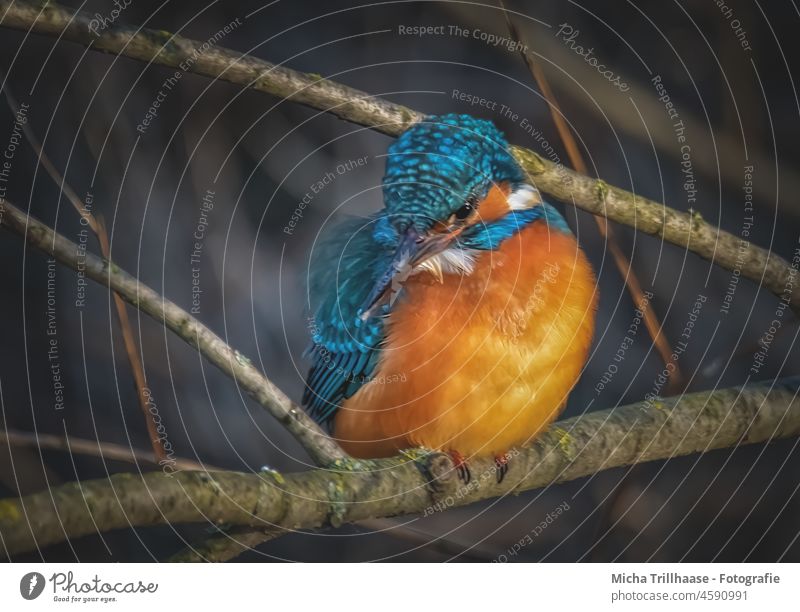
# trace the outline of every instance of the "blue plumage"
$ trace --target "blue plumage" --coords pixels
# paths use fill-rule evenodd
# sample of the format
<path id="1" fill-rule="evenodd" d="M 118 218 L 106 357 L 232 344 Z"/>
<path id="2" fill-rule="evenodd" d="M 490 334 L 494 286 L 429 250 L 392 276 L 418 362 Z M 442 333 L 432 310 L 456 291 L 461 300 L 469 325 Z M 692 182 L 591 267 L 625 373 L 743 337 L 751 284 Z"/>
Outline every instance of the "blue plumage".
<path id="1" fill-rule="evenodd" d="M 498 248 L 501 242 L 511 236 L 530 223 L 542 219 L 553 228 L 566 232 L 571 232 L 565 220 L 552 206 L 545 202 L 532 208 L 519 211 L 512 211 L 496 222 L 485 225 L 476 225 L 464 232 L 458 242 L 460 248 L 482 250 L 492 250 Z"/>
<path id="2" fill-rule="evenodd" d="M 310 267 L 309 296 L 314 315 L 311 321 L 312 347 L 308 350 L 315 364 L 309 374 L 303 402 L 313 416 L 322 422 L 327 422 L 333 415 L 340 402 L 355 393 L 373 374 L 383 336 L 383 318 L 374 317 L 365 322 L 358 318 L 358 309 L 373 285 L 380 266 L 385 265 L 391 256 L 391 249 L 375 240 L 373 233 L 379 216 L 370 219 L 352 218 L 339 224 L 334 232 L 323 240 L 315 249 Z"/>
<path id="3" fill-rule="evenodd" d="M 486 196 L 493 182 L 508 182 L 514 185 L 524 180 L 524 174 L 508 150 L 508 144 L 504 136 L 491 122 L 466 115 L 449 114 L 429 117 L 403 133 L 389 148 L 383 190 L 386 211 L 395 226 L 402 230 L 406 226 L 412 224 L 421 229 L 429 227 L 436 221 L 445 218 L 471 197 L 481 200 Z"/>
<path id="4" fill-rule="evenodd" d="M 319 422 L 329 422 L 342 402 L 356 393 L 374 375 L 384 340 L 385 316 L 391 312 L 391 302 L 380 306 L 376 313 L 362 321 L 362 307 L 378 282 L 392 272 L 393 260 L 404 247 L 403 236 L 423 236 L 435 223 L 449 218 L 469 201 L 478 202 L 485 198 L 493 184 L 506 183 L 513 189 L 525 183 L 523 172 L 509 152 L 505 138 L 491 122 L 464 115 L 430 116 L 405 132 L 390 146 L 383 183 L 384 209 L 368 219 L 348 219 L 315 248 L 310 266 L 309 295 L 312 312 L 312 345 L 309 351 L 314 363 L 307 380 L 302 403 Z M 458 247 L 477 250 L 491 250 L 528 224 L 542 218 L 559 229 L 569 231 L 563 219 L 550 205 L 541 204 L 522 210 L 513 210 L 493 223 L 472 225 L 462 232 L 456 243 Z"/>

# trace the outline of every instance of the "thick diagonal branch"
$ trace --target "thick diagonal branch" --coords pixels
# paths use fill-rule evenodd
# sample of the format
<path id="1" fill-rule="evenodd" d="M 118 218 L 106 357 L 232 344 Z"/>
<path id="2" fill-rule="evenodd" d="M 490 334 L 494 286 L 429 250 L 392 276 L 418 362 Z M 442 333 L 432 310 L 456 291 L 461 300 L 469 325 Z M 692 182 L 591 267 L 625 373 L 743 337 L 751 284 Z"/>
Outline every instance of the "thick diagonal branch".
<path id="1" fill-rule="evenodd" d="M 331 462 L 346 470 L 317 470 L 293 475 L 224 473 L 124 474 L 101 480 L 74 483 L 25 498 L 0 501 L 0 540 L 10 554 L 91 533 L 129 526 L 208 521 L 267 530 L 307 528 L 453 506 L 567 480 L 619 466 L 800 434 L 800 407 L 796 400 L 800 379 L 695 394 L 662 401 L 649 401 L 560 422 L 534 444 L 522 449 L 502 485 L 495 482 L 493 461 L 475 461 L 471 469 L 476 476 L 469 488 L 459 489 L 448 458 L 438 455 L 412 461 L 403 458 L 357 462 L 342 458 L 341 450 L 251 364 L 191 316 L 106 260 L 87 257 L 86 274 L 124 296 L 126 300 L 166 325 L 232 377 L 281 421 L 320 463 Z M 89 16 L 52 4 L 0 1 L 4 25 L 55 35 L 110 52 L 178 68 L 185 59 L 192 57 L 192 71 L 297 101 L 394 135 L 421 117 L 419 113 L 311 75 L 302 74 L 220 48 L 200 51 L 201 43 L 161 33 L 115 25 L 97 38 L 88 29 Z M 799 292 L 793 281 L 796 269 L 766 251 L 706 224 L 702 220 L 557 166 L 526 149 L 514 147 L 514 153 L 542 190 L 593 212 L 679 244 L 765 286 L 796 307 Z M 0 222 L 26 237 L 29 243 L 75 269 L 77 246 L 13 207 L 0 208 Z M 432 488 L 424 473 L 436 478 L 438 486 Z"/>
<path id="2" fill-rule="evenodd" d="M 52 3 L 0 0 L 1 25 L 58 37 L 103 51 L 222 80 L 316 108 L 357 124 L 368 126 L 389 135 L 397 135 L 422 118 L 422 113 L 320 77 L 296 71 L 247 55 L 161 31 L 132 27 L 116 22 L 96 36 L 89 27 L 93 15 Z M 698 214 L 679 212 L 663 204 L 575 172 L 544 158 L 525 148 L 514 146 L 511 150 L 541 191 L 582 209 L 663 239 L 697 254 L 726 269 L 760 284 L 792 306 L 796 313 L 800 308 L 800 285 L 795 278 L 797 266 L 793 267 L 783 258 L 706 222 Z"/>
<path id="3" fill-rule="evenodd" d="M 37 495 L 0 501 L 0 540 L 10 554 L 95 532 L 135 525 L 210 521 L 265 530 L 309 528 L 448 507 L 571 479 L 613 467 L 800 434 L 800 402 L 796 401 L 800 378 L 661 400 L 652 400 L 563 421 L 514 457 L 512 470 L 501 485 L 496 483 L 493 460 L 473 462 L 473 484 L 458 491 L 450 460 L 441 454 L 415 461 L 403 456 L 381 461 L 357 461 L 341 457 L 341 450 L 255 368 L 203 325 L 110 262 L 87 254 L 83 268 L 89 277 L 117 291 L 125 299 L 171 329 L 238 382 L 293 432 L 322 463 L 333 461 L 331 468 L 290 475 L 192 472 L 114 475 L 107 479 L 68 484 Z M 9 204 L 0 205 L 0 223 L 25 237 L 28 243 L 76 269 L 78 246 Z M 432 488 L 423 473 L 437 479 L 437 486 Z"/>
<path id="4" fill-rule="evenodd" d="M 562 482 L 616 467 L 800 435 L 800 377 L 788 379 L 629 405 L 561 421 L 533 444 L 520 448 L 503 483 L 496 483 L 493 459 L 471 461 L 473 481 L 465 488 L 453 473 L 451 460 L 443 455 L 341 463 L 347 471 L 315 470 L 282 476 L 274 473 L 252 474 L 229 472 L 179 472 L 168 476 L 159 471 L 143 475 L 119 474 L 109 478 L 68 484 L 29 497 L 0 500 L 0 540 L 10 555 L 100 531 L 137 526 L 207 522 L 272 530 L 290 530 L 333 526 L 371 518 L 430 512 Z M 426 474 L 437 481 L 432 488 Z"/>
<path id="5" fill-rule="evenodd" d="M 232 378 L 252 397 L 272 414 L 302 445 L 318 465 L 328 465 L 347 456 L 342 450 L 301 408 L 296 405 L 241 354 L 232 348 L 211 330 L 184 310 L 109 261 L 81 250 L 76 244 L 7 202 L 0 201 L 0 224 L 23 236 L 32 246 L 49 254 L 62 263 L 75 270 L 79 268 L 79 261 L 86 276 L 112 289 L 126 301 L 163 324 L 186 342 L 195 347 L 207 359 Z"/>

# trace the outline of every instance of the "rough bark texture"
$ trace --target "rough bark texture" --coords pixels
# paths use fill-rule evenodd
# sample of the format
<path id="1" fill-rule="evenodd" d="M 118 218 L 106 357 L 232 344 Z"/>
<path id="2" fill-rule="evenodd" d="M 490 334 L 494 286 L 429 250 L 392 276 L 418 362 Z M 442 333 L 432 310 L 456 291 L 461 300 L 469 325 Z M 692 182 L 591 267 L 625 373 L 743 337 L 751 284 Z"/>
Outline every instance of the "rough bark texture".
<path id="1" fill-rule="evenodd" d="M 367 126 L 389 135 L 397 135 L 423 117 L 422 113 L 323 78 L 319 75 L 303 73 L 218 46 L 201 50 L 204 43 L 166 32 L 128 26 L 116 22 L 97 36 L 88 29 L 93 15 L 51 3 L 0 0 L 1 25 L 58 37 L 103 51 L 181 70 L 181 62 L 191 61 L 188 71 L 260 91 L 327 112 L 354 123 Z M 786 260 L 704 221 L 698 214 L 679 212 L 660 203 L 577 173 L 543 158 L 530 150 L 514 146 L 511 150 L 541 191 L 582 209 L 663 239 L 697 254 L 724 268 L 760 284 L 789 304 L 797 313 L 800 309 L 800 283 L 796 282 L 797 267 L 790 266 Z"/>
<path id="2" fill-rule="evenodd" d="M 104 479 L 69 484 L 23 498 L 0 500 L 0 541 L 6 556 L 101 530 L 168 523 L 210 522 L 236 526 L 241 543 L 231 548 L 224 534 L 211 539 L 193 554 L 180 553 L 179 559 L 227 559 L 229 554 L 284 530 L 342 525 L 346 522 L 442 509 L 573 479 L 610 468 L 800 434 L 799 378 L 640 403 L 561 421 L 534 443 L 519 450 L 503 483 L 497 484 L 492 459 L 472 462 L 473 482 L 464 487 L 456 477 L 449 457 L 416 453 L 378 461 L 358 461 L 347 458 L 332 440 L 245 358 L 193 317 L 108 261 L 87 254 L 84 270 L 87 276 L 119 293 L 125 300 L 167 326 L 235 380 L 294 434 L 317 462 L 330 468 L 283 476 L 275 473 L 195 472 L 120 474 Z M 97 37 L 88 30 L 90 15 L 49 3 L 0 1 L 1 25 L 56 36 L 104 51 L 179 69 L 182 62 L 192 57 L 191 72 L 225 80 L 310 106 L 394 136 L 422 117 L 420 113 L 310 74 L 300 73 L 215 46 L 200 52 L 203 44 L 166 33 L 114 24 Z M 580 207 L 686 248 L 762 285 L 796 308 L 800 305 L 800 287 L 795 281 L 797 270 L 781 258 L 705 223 L 698 215 L 681 212 L 549 162 L 529 150 L 513 146 L 513 152 L 541 190 Z M 71 268 L 77 268 L 77 245 L 10 205 L 0 206 L 0 222 Z"/>
<path id="3" fill-rule="evenodd" d="M 417 453 L 384 460 L 367 461 L 345 460 L 338 462 L 340 470 L 316 470 L 285 475 L 273 473 L 197 472 L 119 474 L 102 479 L 67 484 L 23 498 L 0 500 L 0 537 L 7 555 L 28 551 L 64 540 L 111 529 L 171 523 L 207 522 L 264 529 L 295 529 L 337 526 L 351 521 L 444 509 L 566 481 L 610 468 L 752 443 L 800 435 L 800 376 L 783 380 L 692 394 L 595 412 L 559 422 L 535 442 L 519 449 L 502 484 L 496 482 L 493 459 L 472 461 L 473 482 L 465 486 L 456 478 L 450 458 L 440 454 L 424 455 Z"/>

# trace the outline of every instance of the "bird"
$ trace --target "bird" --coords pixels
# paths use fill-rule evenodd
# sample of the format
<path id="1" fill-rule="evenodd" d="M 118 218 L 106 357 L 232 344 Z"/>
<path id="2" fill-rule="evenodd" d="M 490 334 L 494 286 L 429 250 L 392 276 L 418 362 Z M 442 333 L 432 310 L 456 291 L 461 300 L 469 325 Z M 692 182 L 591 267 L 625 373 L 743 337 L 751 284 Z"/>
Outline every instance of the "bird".
<path id="1" fill-rule="evenodd" d="M 499 482 L 509 469 L 509 451 L 541 435 L 561 412 L 587 361 L 592 341 L 598 295 L 595 272 L 562 215 L 546 201 L 512 155 L 505 136 L 492 121 L 463 114 L 428 115 L 402 133 L 388 148 L 382 185 L 383 208 L 372 216 L 345 218 L 311 250 L 308 279 L 310 346 L 306 354 L 312 362 L 301 402 L 353 458 L 381 458 L 415 447 L 449 454 L 462 481 L 470 482 L 469 462 L 478 457 L 494 456 Z"/>

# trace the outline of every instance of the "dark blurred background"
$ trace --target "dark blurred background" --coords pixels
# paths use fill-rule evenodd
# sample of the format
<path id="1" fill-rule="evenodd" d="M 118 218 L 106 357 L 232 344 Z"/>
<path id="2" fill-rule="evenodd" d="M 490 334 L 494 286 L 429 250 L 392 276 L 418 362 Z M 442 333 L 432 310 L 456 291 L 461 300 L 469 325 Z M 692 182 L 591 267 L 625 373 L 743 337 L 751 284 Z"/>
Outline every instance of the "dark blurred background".
<path id="1" fill-rule="evenodd" d="M 197 316 L 249 358 L 296 401 L 308 366 L 301 355 L 307 343 L 305 274 L 313 243 L 342 213 L 367 214 L 381 206 L 379 187 L 389 138 L 315 110 L 187 73 L 169 90 L 146 130 L 136 130 L 173 70 L 92 51 L 47 37 L 0 28 L 0 63 L 8 93 L 27 107 L 27 122 L 68 184 L 108 222 L 114 261 Z M 543 66 L 594 175 L 685 212 L 690 208 L 738 237 L 746 223 L 745 166 L 753 166 L 751 240 L 790 260 L 798 244 L 798 115 L 796 34 L 800 21 L 795 3 L 730 1 L 721 9 L 716 2 L 508 2 L 529 51 Z M 241 560 L 445 560 L 800 561 L 797 440 L 786 440 L 599 473 L 593 477 L 439 514 L 283 537 L 241 556 Z M 519 54 L 477 38 L 450 36 L 449 25 L 508 37 L 504 17 L 496 6 L 457 2 L 400 2 L 361 6 L 352 2 L 131 2 L 118 20 L 206 41 L 232 21 L 236 24 L 217 44 L 338 81 L 428 113 L 467 112 L 494 120 L 512 141 L 569 164 L 546 104 Z M 37 432 L 149 450 L 149 442 L 109 291 L 89 282 L 84 305 L 78 307 L 78 276 L 58 265 L 48 319 L 48 259 L 4 230 L 0 235 L 0 375 L 3 427 L 12 432 Z M 231 470 L 305 470 L 307 456 L 277 424 L 195 351 L 151 320 L 129 309 L 150 390 L 176 455 Z M 731 285 L 732 275 L 677 247 L 617 225 L 616 236 L 674 345 L 699 294 L 708 297 L 681 361 L 683 381 L 661 395 L 744 383 L 779 301 L 746 279 Z M 598 272 L 601 300 L 594 351 L 565 415 L 631 403 L 652 392 L 662 364 L 643 325 L 621 363 L 612 361 L 634 317 L 634 305 L 591 216 L 558 202 Z M 0 446 L 0 497 L 29 494 L 63 482 L 158 467 L 3 442 Z M 165 558 L 208 531 L 208 526 L 120 530 L 49 548 L 18 560 L 142 561 Z M 6 197 L 77 242 L 84 226 L 25 139 L 15 148 Z M 788 314 L 755 380 L 800 374 L 795 321 Z M 340 175 L 314 196 L 292 233 L 285 232 L 290 216 L 313 184 L 345 162 L 367 156 L 367 164 Z M 659 76 L 684 124 L 686 141 L 681 144 L 653 81 Z M 63 409 L 56 409 L 49 347 L 56 338 L 63 385 Z M 15 116 L 0 100 L 0 150 L 13 140 Z M 402 36 L 400 26 L 444 26 L 445 35 Z M 453 99 L 453 89 L 496 102 L 495 111 Z M 626 92 L 602 76 L 576 45 L 618 76 Z M 682 144 L 688 145 L 696 196 L 686 191 Z M 64 2 L 108 17 L 113 3 Z M 520 546 L 532 528 L 565 506 L 538 536 Z M 602 390 L 595 388 L 612 362 L 619 368 Z M 201 217 L 201 257 L 190 262 Z M 732 285 L 734 291 L 727 315 L 720 308 Z M 516 120 L 500 113 L 500 104 L 511 108 Z M 208 190 L 213 191 L 213 209 L 203 203 Z M 90 236 L 86 247 L 97 254 L 97 242 Z M 193 275 L 201 296 L 193 303 Z"/>

